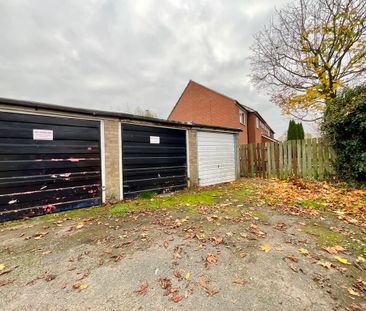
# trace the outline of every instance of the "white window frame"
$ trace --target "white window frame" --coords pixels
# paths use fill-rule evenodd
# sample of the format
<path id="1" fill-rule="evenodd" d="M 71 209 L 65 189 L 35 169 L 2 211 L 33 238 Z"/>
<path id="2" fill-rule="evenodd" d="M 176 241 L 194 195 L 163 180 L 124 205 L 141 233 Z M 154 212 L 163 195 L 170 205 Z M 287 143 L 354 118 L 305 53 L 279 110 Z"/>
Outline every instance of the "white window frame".
<path id="1" fill-rule="evenodd" d="M 247 124 L 246 119 L 247 121 L 247 116 L 246 111 L 243 110 L 239 110 L 239 120 L 240 124 L 245 125 Z"/>

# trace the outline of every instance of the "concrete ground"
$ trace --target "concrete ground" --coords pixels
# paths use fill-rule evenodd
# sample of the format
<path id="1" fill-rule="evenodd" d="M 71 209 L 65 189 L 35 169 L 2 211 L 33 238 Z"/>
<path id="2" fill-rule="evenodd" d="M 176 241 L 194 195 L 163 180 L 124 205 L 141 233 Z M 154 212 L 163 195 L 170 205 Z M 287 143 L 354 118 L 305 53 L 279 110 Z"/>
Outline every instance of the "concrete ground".
<path id="1" fill-rule="evenodd" d="M 135 201 L 133 210 L 126 211 L 125 205 L 92 208 L 52 215 L 0 225 L 0 310 L 225 310 L 348 310 L 355 311 L 366 310 L 366 296 L 365 232 L 356 226 L 342 222 L 332 215 L 325 213 L 315 217 L 291 215 L 258 203 L 249 181 L 182 194 L 181 204 L 176 205 L 174 200 L 175 194 Z"/>

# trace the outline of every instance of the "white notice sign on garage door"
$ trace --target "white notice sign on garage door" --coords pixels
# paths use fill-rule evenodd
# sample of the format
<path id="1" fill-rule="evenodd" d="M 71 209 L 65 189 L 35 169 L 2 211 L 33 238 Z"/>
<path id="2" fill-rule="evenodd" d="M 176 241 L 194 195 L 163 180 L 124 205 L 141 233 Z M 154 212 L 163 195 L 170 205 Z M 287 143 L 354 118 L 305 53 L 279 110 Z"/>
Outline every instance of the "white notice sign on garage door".
<path id="1" fill-rule="evenodd" d="M 158 136 L 150 136 L 150 144 L 160 144 L 160 137 Z"/>
<path id="2" fill-rule="evenodd" d="M 33 140 L 53 140 L 53 130 L 35 129 L 33 129 Z"/>

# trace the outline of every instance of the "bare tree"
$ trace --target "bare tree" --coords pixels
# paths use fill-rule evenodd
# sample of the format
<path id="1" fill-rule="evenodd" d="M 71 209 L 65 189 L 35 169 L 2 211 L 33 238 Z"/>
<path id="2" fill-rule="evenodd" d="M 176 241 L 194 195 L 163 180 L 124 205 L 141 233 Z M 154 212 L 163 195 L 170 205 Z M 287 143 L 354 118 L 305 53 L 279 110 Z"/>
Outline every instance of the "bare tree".
<path id="1" fill-rule="evenodd" d="M 271 96 L 271 101 L 280 106 L 284 113 L 292 115 L 304 121 L 313 121 L 321 118 L 323 111 L 330 99 L 336 96 L 337 89 L 343 86 L 358 82 L 365 78 L 366 68 L 366 0 L 296 0 L 282 9 L 276 11 L 269 25 L 254 36 L 254 43 L 251 48 L 252 53 L 250 58 L 251 66 L 251 79 L 257 86 L 267 89 Z"/>

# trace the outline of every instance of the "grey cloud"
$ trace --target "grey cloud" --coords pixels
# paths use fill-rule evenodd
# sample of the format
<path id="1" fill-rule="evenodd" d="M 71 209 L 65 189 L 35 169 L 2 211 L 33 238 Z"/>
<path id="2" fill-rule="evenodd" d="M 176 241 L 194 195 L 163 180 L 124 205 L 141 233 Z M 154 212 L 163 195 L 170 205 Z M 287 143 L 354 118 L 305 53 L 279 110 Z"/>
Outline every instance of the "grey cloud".
<path id="1" fill-rule="evenodd" d="M 0 87 L 0 96 L 98 109 L 134 112 L 135 108 L 149 109 L 158 113 L 160 117 L 166 117 L 190 79 L 208 86 L 258 110 L 279 135 L 286 131 L 288 119 L 280 115 L 279 109 L 270 103 L 267 95 L 250 86 L 247 76 L 249 72 L 248 58 L 252 35 L 267 23 L 276 5 L 280 6 L 286 0 L 228 1 L 214 0 L 210 1 L 138 0 L 123 1 L 111 0 L 60 1 L 56 0 L 13 0 L 0 2 L 0 32 L 1 36 L 0 63 L 1 82 Z"/>

